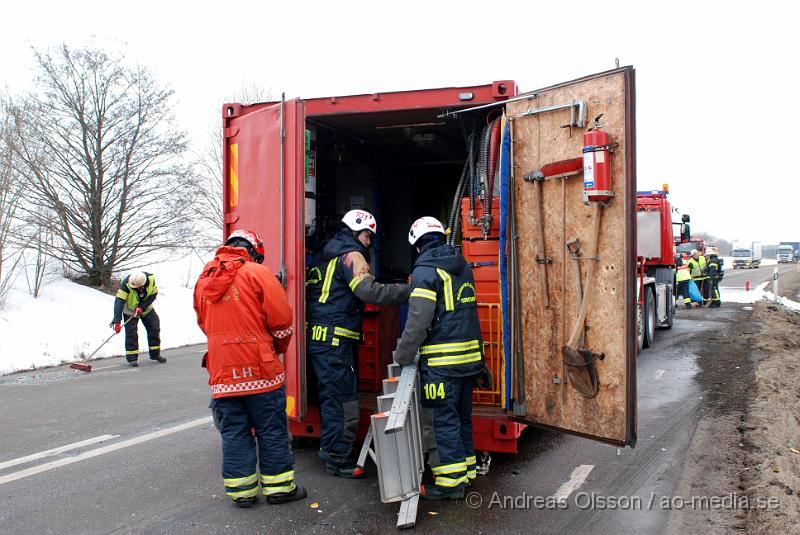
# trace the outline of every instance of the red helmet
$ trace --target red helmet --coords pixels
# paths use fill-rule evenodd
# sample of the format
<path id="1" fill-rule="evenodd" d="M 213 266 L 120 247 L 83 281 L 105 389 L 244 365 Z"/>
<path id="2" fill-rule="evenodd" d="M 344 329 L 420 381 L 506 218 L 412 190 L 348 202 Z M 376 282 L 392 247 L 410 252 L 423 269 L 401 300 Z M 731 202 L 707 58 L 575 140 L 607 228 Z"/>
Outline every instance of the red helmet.
<path id="1" fill-rule="evenodd" d="M 238 246 L 243 246 L 248 249 L 249 252 L 254 261 L 258 263 L 263 263 L 265 252 L 264 244 L 260 237 L 255 231 L 244 229 L 238 229 L 231 233 L 225 243 L 225 245 Z M 248 243 L 249 247 L 242 243 L 242 240 Z"/>

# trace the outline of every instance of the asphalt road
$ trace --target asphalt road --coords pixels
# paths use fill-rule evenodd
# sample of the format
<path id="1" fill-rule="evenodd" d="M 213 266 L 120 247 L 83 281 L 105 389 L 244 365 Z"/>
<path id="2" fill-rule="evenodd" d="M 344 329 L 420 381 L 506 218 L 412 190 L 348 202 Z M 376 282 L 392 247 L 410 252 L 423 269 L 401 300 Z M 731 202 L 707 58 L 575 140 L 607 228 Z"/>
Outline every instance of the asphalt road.
<path id="1" fill-rule="evenodd" d="M 776 265 L 763 265 L 756 269 L 735 269 L 731 266 L 725 266 L 725 275 L 723 280 L 720 285 L 722 287 L 744 288 L 746 279 L 750 281 L 750 289 L 754 288 L 759 284 L 766 281 L 771 280 Z M 797 264 L 778 264 L 779 273 L 789 272 L 797 269 Z"/>
<path id="2" fill-rule="evenodd" d="M 349 481 L 327 476 L 313 446 L 295 451 L 298 482 L 308 488 L 310 499 L 276 507 L 261 502 L 250 510 L 235 509 L 223 492 L 219 474 L 220 456 L 219 436 L 209 421 L 207 375 L 199 366 L 203 347 L 194 346 L 164 352 L 170 362 L 160 365 L 143 358 L 139 369 L 127 368 L 120 358 L 96 362 L 90 375 L 64 367 L 0 377 L 0 404 L 3 408 L 3 440 L 0 452 L 0 531 L 14 534 L 76 533 L 394 533 L 398 505 L 381 503 L 374 467 L 370 463 L 366 480 Z M 489 475 L 477 478 L 468 502 L 421 502 L 415 533 L 574 533 L 590 531 L 593 535 L 627 533 L 662 533 L 670 513 L 658 505 L 675 492 L 683 455 L 702 412 L 702 396 L 695 378 L 701 335 L 721 330 L 743 312 L 736 306 L 725 306 L 711 314 L 679 311 L 673 330 L 657 332 L 657 345 L 640 354 L 638 363 L 639 439 L 636 449 L 622 449 L 559 433 L 530 428 L 524 433 L 518 455 L 495 455 Z M 565 507 L 547 508 L 548 497 L 569 491 Z M 86 441 L 91 442 L 34 458 L 28 456 Z"/>

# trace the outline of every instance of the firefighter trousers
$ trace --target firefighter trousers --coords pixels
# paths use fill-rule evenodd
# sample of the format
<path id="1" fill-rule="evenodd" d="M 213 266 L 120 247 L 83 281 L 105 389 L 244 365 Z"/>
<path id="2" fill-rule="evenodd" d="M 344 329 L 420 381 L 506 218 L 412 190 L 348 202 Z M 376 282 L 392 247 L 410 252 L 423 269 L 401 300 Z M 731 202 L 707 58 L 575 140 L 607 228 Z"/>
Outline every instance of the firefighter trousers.
<path id="1" fill-rule="evenodd" d="M 134 317 L 125 324 L 125 340 L 126 358 L 128 362 L 133 362 L 138 360 L 139 349 L 138 328 L 138 323 L 141 318 L 147 334 L 149 354 L 151 359 L 155 359 L 160 356 L 160 319 L 155 310 L 151 308 L 151 311 L 140 318 Z M 123 320 L 127 320 L 130 316 L 124 316 Z"/>
<path id="2" fill-rule="evenodd" d="M 719 281 L 715 279 L 708 279 L 707 283 L 709 287 L 709 298 L 711 302 L 710 307 L 721 307 L 721 302 L 719 288 Z"/>
<path id="3" fill-rule="evenodd" d="M 290 449 L 286 408 L 286 396 L 285 385 L 275 390 L 257 394 L 218 398 L 211 401 L 212 408 L 218 421 L 222 442 L 222 475 L 226 494 L 234 500 L 257 497 L 260 483 L 264 495 L 292 492 L 295 488 L 293 467 L 294 457 Z"/>
<path id="4" fill-rule="evenodd" d="M 348 342 L 342 342 L 337 346 L 326 346 L 309 343 L 308 354 L 317 382 L 321 423 L 320 446 L 332 463 L 346 464 L 354 446 L 359 420 L 358 384 L 355 369 L 355 357 L 356 345 Z"/>
<path id="5" fill-rule="evenodd" d="M 447 492 L 459 487 L 476 477 L 476 458 L 474 450 L 472 427 L 472 393 L 475 376 L 461 377 L 442 376 L 429 368 L 421 370 L 421 395 L 422 405 L 433 410 L 433 424 L 439 463 L 431 467 L 438 490 Z"/>
<path id="6" fill-rule="evenodd" d="M 691 304 L 691 299 L 689 295 L 689 285 L 688 287 L 689 280 L 684 280 L 686 281 L 681 281 L 677 283 L 676 296 L 681 296 L 684 304 Z"/>

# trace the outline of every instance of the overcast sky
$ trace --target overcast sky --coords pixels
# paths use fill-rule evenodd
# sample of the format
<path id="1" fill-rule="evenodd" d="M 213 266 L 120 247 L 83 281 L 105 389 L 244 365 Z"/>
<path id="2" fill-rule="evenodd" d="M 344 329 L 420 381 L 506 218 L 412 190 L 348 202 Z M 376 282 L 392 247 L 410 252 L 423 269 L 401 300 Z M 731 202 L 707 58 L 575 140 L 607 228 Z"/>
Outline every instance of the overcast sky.
<path id="1" fill-rule="evenodd" d="M 131 60 L 149 67 L 160 81 L 176 90 L 178 120 L 200 141 L 219 119 L 221 102 L 251 83 L 291 97 L 314 97 L 488 83 L 500 79 L 515 79 L 523 92 L 613 68 L 615 58 L 636 68 L 638 167 L 639 189 L 652 189 L 669 182 L 673 205 L 692 216 L 693 231 L 706 231 L 729 240 L 800 241 L 800 172 L 793 162 L 798 151 L 797 82 L 800 9 L 792 2 L 533 2 L 404 1 L 400 2 L 227 2 L 211 3 L 58 1 L 31 0 L 3 5 L 0 35 L 0 83 L 15 92 L 27 88 L 33 76 L 30 47 L 45 48 L 64 42 L 74 48 L 89 44 L 122 52 Z"/>

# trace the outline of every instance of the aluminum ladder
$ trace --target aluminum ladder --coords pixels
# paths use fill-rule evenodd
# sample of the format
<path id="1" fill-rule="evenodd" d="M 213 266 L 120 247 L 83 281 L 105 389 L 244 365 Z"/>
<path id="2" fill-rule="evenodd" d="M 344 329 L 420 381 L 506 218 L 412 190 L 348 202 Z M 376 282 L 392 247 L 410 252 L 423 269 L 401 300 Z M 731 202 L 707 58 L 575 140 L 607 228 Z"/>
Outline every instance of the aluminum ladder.
<path id="1" fill-rule="evenodd" d="M 404 366 L 394 364 L 388 365 L 388 377 L 382 384 L 383 394 L 377 397 L 377 413 L 371 416 L 371 423 L 357 462 L 358 466 L 363 467 L 368 454 L 373 460 L 377 468 L 382 503 L 400 502 L 397 525 L 399 529 L 411 528 L 415 525 L 422 477 L 424 470 L 424 454 L 427 450 L 423 436 L 423 427 L 420 422 L 419 381 L 416 363 Z"/>

